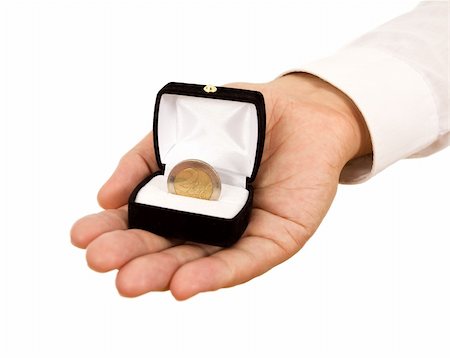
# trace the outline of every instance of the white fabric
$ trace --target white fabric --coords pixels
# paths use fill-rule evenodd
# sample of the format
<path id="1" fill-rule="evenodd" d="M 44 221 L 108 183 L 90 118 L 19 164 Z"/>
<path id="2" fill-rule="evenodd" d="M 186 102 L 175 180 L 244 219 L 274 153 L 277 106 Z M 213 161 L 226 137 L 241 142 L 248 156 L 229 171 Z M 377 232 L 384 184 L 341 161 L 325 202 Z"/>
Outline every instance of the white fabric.
<path id="1" fill-rule="evenodd" d="M 242 102 L 168 94 L 164 94 L 161 98 L 158 121 L 158 135 L 160 155 L 162 163 L 166 165 L 164 173 L 168 174 L 175 165 L 186 159 L 198 159 L 204 161 L 213 166 L 220 176 L 222 183 L 246 188 L 246 179 L 251 176 L 255 162 L 258 136 L 258 124 L 256 108 L 254 104 Z"/>
<path id="2" fill-rule="evenodd" d="M 448 146 L 450 141 L 449 132 L 449 1 L 427 1 L 419 4 L 414 10 L 387 23 L 362 37 L 333 56 L 307 65 L 298 70 L 311 73 L 331 83 L 348 95 L 357 105 L 364 117 L 372 139 L 373 156 L 357 159 L 348 163 L 341 176 L 341 182 L 355 182 L 362 181 L 374 175 L 396 161 L 403 158 L 427 155 Z"/>
<path id="3" fill-rule="evenodd" d="M 222 187 L 221 195 L 219 200 L 206 200 L 186 197 L 169 193 L 167 189 L 167 176 L 159 175 L 151 179 L 138 193 L 135 202 L 143 204 L 193 213 L 228 219 L 235 217 L 243 207 L 247 200 L 249 192 L 244 188 L 224 184 Z"/>

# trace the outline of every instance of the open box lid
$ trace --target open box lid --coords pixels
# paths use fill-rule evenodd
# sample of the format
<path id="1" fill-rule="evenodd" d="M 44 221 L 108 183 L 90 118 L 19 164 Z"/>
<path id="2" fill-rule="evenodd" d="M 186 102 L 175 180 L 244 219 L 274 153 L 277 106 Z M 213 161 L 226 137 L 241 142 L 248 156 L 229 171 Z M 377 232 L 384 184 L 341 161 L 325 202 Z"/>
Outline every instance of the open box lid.
<path id="1" fill-rule="evenodd" d="M 172 82 L 163 87 L 159 92 L 156 99 L 153 125 L 154 143 L 156 158 L 158 164 L 166 176 L 174 166 L 183 160 L 192 159 L 198 159 L 204 161 L 213 166 L 220 176 L 223 183 L 236 186 L 245 187 L 255 179 L 261 160 L 264 146 L 265 132 L 265 108 L 263 96 L 260 92 L 240 89 L 189 84 Z"/>

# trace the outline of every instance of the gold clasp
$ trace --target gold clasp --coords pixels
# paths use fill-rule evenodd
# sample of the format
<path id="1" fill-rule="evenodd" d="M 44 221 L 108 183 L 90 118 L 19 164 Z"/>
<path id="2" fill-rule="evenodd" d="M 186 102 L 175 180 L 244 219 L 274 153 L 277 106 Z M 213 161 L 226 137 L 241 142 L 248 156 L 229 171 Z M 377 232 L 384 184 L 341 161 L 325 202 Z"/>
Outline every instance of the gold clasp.
<path id="1" fill-rule="evenodd" d="M 212 85 L 206 85 L 203 89 L 205 92 L 210 93 L 215 93 L 217 91 L 217 87 L 216 87 Z"/>

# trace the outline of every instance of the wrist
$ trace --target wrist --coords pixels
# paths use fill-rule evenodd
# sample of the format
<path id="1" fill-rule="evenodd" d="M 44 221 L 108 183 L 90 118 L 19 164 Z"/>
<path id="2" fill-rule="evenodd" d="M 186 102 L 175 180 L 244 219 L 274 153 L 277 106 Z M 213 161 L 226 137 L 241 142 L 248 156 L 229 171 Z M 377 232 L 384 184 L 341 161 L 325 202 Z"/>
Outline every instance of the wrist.
<path id="1" fill-rule="evenodd" d="M 307 102 L 322 107 L 326 107 L 339 115 L 333 117 L 332 125 L 336 126 L 337 131 L 340 135 L 343 152 L 343 165 L 350 160 L 371 153 L 372 150 L 370 136 L 363 117 L 359 110 L 352 100 L 344 93 L 329 83 L 313 75 L 306 73 L 300 73 L 294 72 L 278 78 L 271 82 L 272 85 L 297 102 Z"/>

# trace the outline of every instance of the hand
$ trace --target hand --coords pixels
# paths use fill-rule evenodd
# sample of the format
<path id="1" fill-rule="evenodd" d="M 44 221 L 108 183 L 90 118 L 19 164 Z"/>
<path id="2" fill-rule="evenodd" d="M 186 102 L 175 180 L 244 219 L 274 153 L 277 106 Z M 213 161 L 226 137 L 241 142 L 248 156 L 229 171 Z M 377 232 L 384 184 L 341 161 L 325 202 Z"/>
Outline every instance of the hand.
<path id="1" fill-rule="evenodd" d="M 254 186 L 254 203 L 249 224 L 242 238 L 233 247 L 224 249 L 208 245 L 174 242 L 145 231 L 127 228 L 127 200 L 134 187 L 144 178 L 158 169 L 155 159 L 151 133 L 122 158 L 117 169 L 101 189 L 98 195 L 98 201 L 105 211 L 82 218 L 74 224 L 71 233 L 72 242 L 75 246 L 86 249 L 87 262 L 92 269 L 101 272 L 118 269 L 116 284 L 119 293 L 125 296 L 132 297 L 152 291 L 170 290 L 176 299 L 184 300 L 198 293 L 241 284 L 263 273 L 294 255 L 313 234 L 325 215 L 335 195 L 340 173 L 344 165 L 351 159 L 370 152 L 370 139 L 360 114 L 351 100 L 333 86 L 311 75 L 299 73 L 292 73 L 265 84 L 233 84 L 228 86 L 262 91 L 266 102 L 267 124 L 266 140 L 261 164 Z"/>

